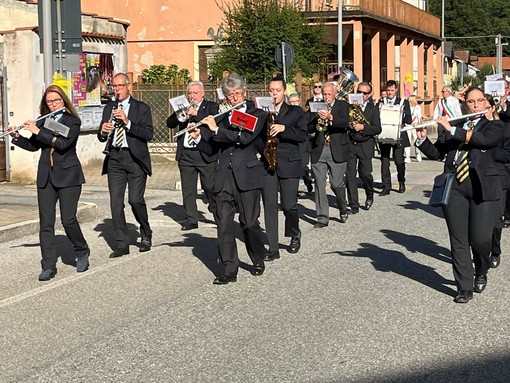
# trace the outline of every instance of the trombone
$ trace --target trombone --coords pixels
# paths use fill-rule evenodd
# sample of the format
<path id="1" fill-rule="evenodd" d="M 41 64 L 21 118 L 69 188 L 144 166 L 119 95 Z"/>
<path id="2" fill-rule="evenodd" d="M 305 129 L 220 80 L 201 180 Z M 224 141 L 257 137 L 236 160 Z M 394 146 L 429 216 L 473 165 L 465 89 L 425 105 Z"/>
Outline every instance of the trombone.
<path id="1" fill-rule="evenodd" d="M 191 131 L 200 126 L 204 124 L 202 122 L 198 122 L 197 124 L 190 127 L 188 127 L 177 132 L 173 137 L 174 139 L 179 137 L 184 134 Z M 241 108 L 245 103 L 245 102 L 238 104 L 227 109 L 221 112 L 214 115 L 213 114 L 213 118 L 216 118 L 221 116 L 224 114 L 228 113 L 233 110 Z"/>
<path id="2" fill-rule="evenodd" d="M 66 108 L 67 107 L 62 107 L 62 108 L 46 114 L 37 118 L 32 121 L 35 123 L 46 118 L 65 112 Z M 21 125 L 12 130 L 9 130 L 1 134 L 0 133 L 0 138 L 3 138 L 24 128 L 24 127 L 25 126 Z"/>
<path id="3" fill-rule="evenodd" d="M 431 120 L 420 124 L 414 125 L 406 125 L 400 129 L 400 132 L 416 129 L 421 129 L 429 127 L 431 127 L 437 124 L 437 120 Z M 482 115 L 488 112 L 487 108 L 486 110 L 481 111 L 454 117 L 448 118 L 447 121 L 450 122 L 477 116 Z"/>

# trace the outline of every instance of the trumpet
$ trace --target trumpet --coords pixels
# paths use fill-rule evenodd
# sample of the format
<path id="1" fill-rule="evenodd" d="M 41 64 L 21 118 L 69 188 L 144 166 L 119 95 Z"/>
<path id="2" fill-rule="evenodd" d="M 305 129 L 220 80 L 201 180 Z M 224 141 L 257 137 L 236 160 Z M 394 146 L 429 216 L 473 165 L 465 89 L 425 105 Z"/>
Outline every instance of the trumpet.
<path id="1" fill-rule="evenodd" d="M 203 125 L 203 124 L 202 120 L 194 125 L 181 130 L 176 133 L 173 137 L 175 139 L 186 133 L 191 131 L 200 126 Z M 233 110 L 241 108 L 241 107 L 246 104 L 244 102 L 226 109 L 223 111 L 217 114 L 213 115 L 214 118 L 220 117 L 224 114 L 228 113 Z"/>
<path id="2" fill-rule="evenodd" d="M 66 108 L 67 107 L 62 107 L 62 108 L 46 114 L 37 118 L 32 121 L 35 123 L 46 118 L 65 112 Z M 25 126 L 21 125 L 12 130 L 7 131 L 1 134 L 0 133 L 0 138 L 3 138 L 24 128 L 24 127 Z"/>
<path id="3" fill-rule="evenodd" d="M 421 129 L 434 126 L 437 124 L 437 120 L 431 120 L 420 124 L 414 125 L 406 125 L 400 129 L 400 132 L 416 129 Z M 450 122 L 458 120 L 464 119 L 481 115 L 483 115 L 489 111 L 487 109 L 482 111 L 449 118 L 447 118 L 447 121 Z"/>
<path id="4" fill-rule="evenodd" d="M 177 110 L 176 112 L 176 116 L 179 122 L 181 122 L 181 123 L 186 121 L 190 118 L 189 111 L 192 108 L 196 109 L 198 107 L 197 106 L 193 101 L 192 103 L 185 107 L 183 107 Z"/>

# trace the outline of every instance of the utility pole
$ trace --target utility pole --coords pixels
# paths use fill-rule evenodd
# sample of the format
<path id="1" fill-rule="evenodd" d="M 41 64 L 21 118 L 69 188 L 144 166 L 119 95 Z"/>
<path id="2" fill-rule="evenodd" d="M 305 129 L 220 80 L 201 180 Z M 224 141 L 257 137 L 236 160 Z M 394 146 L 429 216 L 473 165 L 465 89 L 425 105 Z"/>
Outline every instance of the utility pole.
<path id="1" fill-rule="evenodd" d="M 498 34 L 495 40 L 496 46 L 496 73 L 502 73 L 502 35 Z"/>
<path id="2" fill-rule="evenodd" d="M 52 84 L 53 80 L 53 72 L 54 74 L 53 65 L 52 42 L 52 37 L 51 0 L 42 0 L 42 25 L 43 47 L 42 46 L 44 73 L 44 82 L 46 87 Z"/>

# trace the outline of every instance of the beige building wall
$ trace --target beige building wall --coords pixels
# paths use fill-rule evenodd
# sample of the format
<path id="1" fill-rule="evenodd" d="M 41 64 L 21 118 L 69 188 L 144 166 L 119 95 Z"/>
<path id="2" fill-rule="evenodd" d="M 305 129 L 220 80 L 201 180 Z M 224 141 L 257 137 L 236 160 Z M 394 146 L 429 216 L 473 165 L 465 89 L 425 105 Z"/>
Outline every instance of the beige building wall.
<path id="1" fill-rule="evenodd" d="M 116 19 L 122 19 L 131 23 L 127 31 L 128 53 L 128 71 L 133 72 L 135 78 L 140 75 L 142 70 L 153 65 L 162 64 L 166 65 L 175 64 L 181 69 L 185 68 L 189 70 L 193 79 L 198 79 L 199 59 L 199 46 L 213 46 L 213 41 L 207 35 L 208 28 L 212 27 L 216 33 L 224 15 L 214 0 L 203 0 L 196 2 L 185 0 L 139 0 L 135 1 L 121 0 L 102 1 L 94 0 L 82 0 L 82 12 L 89 13 L 96 13 L 102 16 L 110 16 Z"/>

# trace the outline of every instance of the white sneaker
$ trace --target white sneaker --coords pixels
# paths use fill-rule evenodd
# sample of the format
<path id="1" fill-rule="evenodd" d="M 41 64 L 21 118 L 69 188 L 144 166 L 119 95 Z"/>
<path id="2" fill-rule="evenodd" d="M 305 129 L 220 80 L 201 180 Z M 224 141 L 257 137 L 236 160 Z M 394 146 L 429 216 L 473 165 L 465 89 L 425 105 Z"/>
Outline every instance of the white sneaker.
<path id="1" fill-rule="evenodd" d="M 411 159 L 408 157 L 405 158 L 405 163 L 411 163 Z"/>
<path id="2" fill-rule="evenodd" d="M 421 155 L 417 155 L 416 158 L 417 162 L 421 162 L 422 160 L 422 156 Z"/>

